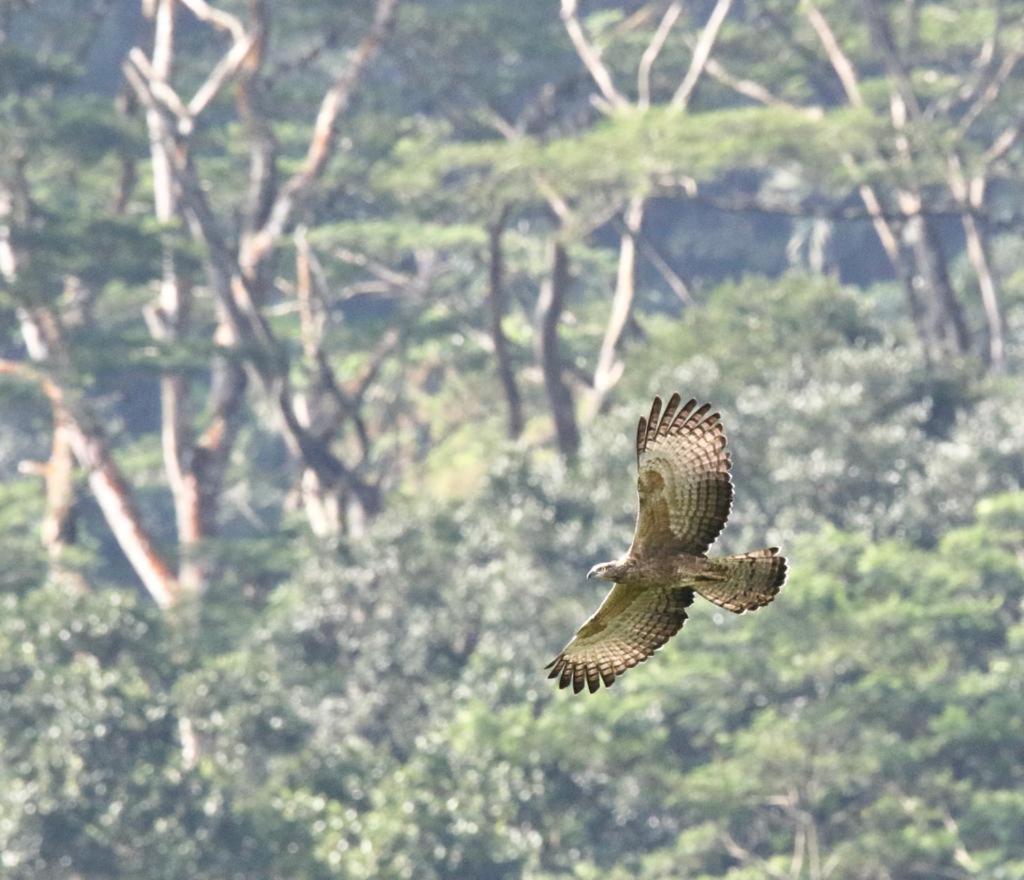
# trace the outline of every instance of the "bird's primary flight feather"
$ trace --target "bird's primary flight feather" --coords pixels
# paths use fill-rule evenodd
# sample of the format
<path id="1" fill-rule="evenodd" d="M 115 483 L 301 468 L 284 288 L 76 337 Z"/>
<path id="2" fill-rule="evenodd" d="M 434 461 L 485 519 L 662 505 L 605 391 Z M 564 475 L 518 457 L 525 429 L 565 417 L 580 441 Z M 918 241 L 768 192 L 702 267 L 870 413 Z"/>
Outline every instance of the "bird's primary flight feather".
<path id="1" fill-rule="evenodd" d="M 603 683 L 609 687 L 623 672 L 648 658 L 681 628 L 695 593 L 738 614 L 770 603 L 786 578 L 786 562 L 775 547 L 735 556 L 708 559 L 705 554 L 726 523 L 732 500 L 729 457 L 719 414 L 691 399 L 680 407 L 681 396 L 674 393 L 663 409 L 661 398 L 655 397 L 649 416 L 639 420 L 636 441 L 639 507 L 633 542 L 623 559 L 595 566 L 590 573 L 616 582 L 598 609 L 551 663 L 549 677 L 579 693 L 586 685 L 592 693 Z"/>

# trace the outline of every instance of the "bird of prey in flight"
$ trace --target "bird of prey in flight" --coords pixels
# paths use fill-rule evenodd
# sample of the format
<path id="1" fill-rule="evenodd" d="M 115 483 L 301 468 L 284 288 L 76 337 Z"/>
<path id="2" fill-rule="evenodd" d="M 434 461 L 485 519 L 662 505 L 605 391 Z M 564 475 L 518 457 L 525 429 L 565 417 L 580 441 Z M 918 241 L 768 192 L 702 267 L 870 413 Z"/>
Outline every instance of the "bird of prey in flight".
<path id="1" fill-rule="evenodd" d="M 587 575 L 615 582 L 603 602 L 547 668 L 563 689 L 571 684 L 577 694 L 586 685 L 592 693 L 603 683 L 609 687 L 623 672 L 648 658 L 681 628 L 695 593 L 736 614 L 756 609 L 771 602 L 786 579 L 786 562 L 774 547 L 734 556 L 708 558 L 705 553 L 727 522 L 732 496 L 726 440 L 719 414 L 691 399 L 680 408 L 681 395 L 674 393 L 663 410 L 661 398 L 655 396 L 649 417 L 640 419 L 636 438 L 639 508 L 632 545 L 621 559 L 595 565 Z"/>

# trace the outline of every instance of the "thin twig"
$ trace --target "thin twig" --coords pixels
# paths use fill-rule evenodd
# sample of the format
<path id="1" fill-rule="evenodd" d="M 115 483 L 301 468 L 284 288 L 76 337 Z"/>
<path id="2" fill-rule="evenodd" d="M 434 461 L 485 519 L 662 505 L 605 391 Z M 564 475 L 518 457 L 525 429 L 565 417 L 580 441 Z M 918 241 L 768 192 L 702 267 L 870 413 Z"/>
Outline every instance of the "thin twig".
<path id="1" fill-rule="evenodd" d="M 578 0 L 561 0 L 561 17 L 567 33 L 576 51 L 610 109 L 615 110 L 628 106 L 628 102 L 616 88 L 611 74 L 602 59 L 600 50 L 588 36 L 578 16 Z"/>
<path id="2" fill-rule="evenodd" d="M 691 63 L 683 80 L 670 101 L 670 107 L 681 111 L 686 109 L 698 85 L 712 52 L 722 26 L 731 8 L 733 0 L 718 0 L 715 5 L 698 39 L 691 58 Z"/>
<path id="3" fill-rule="evenodd" d="M 682 5 L 678 0 L 674 0 L 665 11 L 649 44 L 642 55 L 638 68 L 637 80 L 638 106 L 642 109 L 647 109 L 650 105 L 650 83 L 652 67 L 663 48 L 674 25 L 683 11 Z"/>

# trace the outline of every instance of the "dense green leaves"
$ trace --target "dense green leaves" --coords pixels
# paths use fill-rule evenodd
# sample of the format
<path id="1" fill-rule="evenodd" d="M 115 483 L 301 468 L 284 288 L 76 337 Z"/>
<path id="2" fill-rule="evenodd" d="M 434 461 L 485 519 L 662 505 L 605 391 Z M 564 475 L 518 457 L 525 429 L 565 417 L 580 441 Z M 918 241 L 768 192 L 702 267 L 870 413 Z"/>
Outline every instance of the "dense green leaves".
<path id="1" fill-rule="evenodd" d="M 770 611 L 739 619 L 699 606 L 679 640 L 602 697 L 576 701 L 545 686 L 538 666 L 596 597 L 574 574 L 573 550 L 620 539 L 620 529 L 586 503 L 587 491 L 570 476 L 548 471 L 541 480 L 518 468 L 493 476 L 493 493 L 440 514 L 413 510 L 387 517 L 364 544 L 338 559 L 320 557 L 283 588 L 238 648 L 188 673 L 162 646 L 161 623 L 116 591 L 74 600 L 51 591 L 37 592 L 5 609 L 5 790 L 20 803 L 7 849 L 23 868 L 73 851 L 76 864 L 124 864 L 117 839 L 145 832 L 150 843 L 132 855 L 152 873 L 148 852 L 191 866 L 227 848 L 309 876 L 587 876 L 616 868 L 626 876 L 658 877 L 677 858 L 710 876 L 744 877 L 743 863 L 788 862 L 794 846 L 812 832 L 839 877 L 932 876 L 965 848 L 980 866 L 1013 853 L 1019 821 L 1022 650 L 1024 496 L 1005 494 L 980 503 L 974 523 L 947 532 L 933 549 L 829 529 L 790 542 L 793 578 Z M 180 775 L 175 718 L 191 718 L 203 750 L 197 770 Z M 165 813 L 183 797 L 210 812 L 209 838 L 190 839 L 197 816 Z M 511 522 L 497 496 L 516 502 Z"/>

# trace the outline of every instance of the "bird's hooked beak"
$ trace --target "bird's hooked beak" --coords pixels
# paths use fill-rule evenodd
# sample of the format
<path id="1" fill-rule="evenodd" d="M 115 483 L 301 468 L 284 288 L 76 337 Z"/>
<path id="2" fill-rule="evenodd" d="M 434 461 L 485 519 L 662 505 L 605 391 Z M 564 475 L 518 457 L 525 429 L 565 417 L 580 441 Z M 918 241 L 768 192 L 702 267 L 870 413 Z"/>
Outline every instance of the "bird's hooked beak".
<path id="1" fill-rule="evenodd" d="M 599 570 L 601 567 L 600 565 L 596 565 L 591 568 L 587 575 L 587 579 L 592 579 L 599 576 Z"/>

